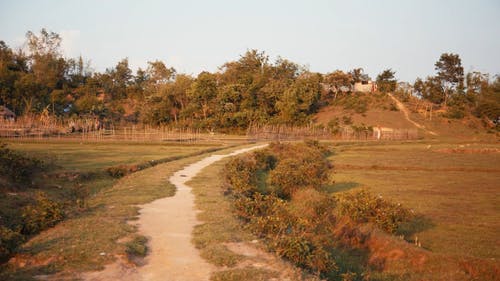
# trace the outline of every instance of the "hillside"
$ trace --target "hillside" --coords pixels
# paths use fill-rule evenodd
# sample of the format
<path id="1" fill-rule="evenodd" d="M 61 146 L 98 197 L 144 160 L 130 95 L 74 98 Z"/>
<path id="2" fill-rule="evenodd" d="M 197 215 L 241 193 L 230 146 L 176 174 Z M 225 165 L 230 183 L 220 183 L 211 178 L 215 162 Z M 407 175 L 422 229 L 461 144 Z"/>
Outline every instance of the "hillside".
<path id="1" fill-rule="evenodd" d="M 430 107 L 417 99 L 401 99 L 401 97 L 395 97 L 402 105 L 407 112 L 407 117 L 405 113 L 388 94 L 382 93 L 351 93 L 353 94 L 342 95 L 331 101 L 330 105 L 324 107 L 316 114 L 313 117 L 314 123 L 332 127 L 335 123 L 341 126 L 361 125 L 369 127 L 382 127 L 396 129 L 419 129 L 421 136 L 433 138 L 486 139 L 493 139 L 498 138 L 498 133 L 492 129 L 487 127 L 483 121 L 469 114 L 460 119 L 450 118 L 446 117 L 448 112 L 444 109 L 437 110 L 430 114 Z"/>

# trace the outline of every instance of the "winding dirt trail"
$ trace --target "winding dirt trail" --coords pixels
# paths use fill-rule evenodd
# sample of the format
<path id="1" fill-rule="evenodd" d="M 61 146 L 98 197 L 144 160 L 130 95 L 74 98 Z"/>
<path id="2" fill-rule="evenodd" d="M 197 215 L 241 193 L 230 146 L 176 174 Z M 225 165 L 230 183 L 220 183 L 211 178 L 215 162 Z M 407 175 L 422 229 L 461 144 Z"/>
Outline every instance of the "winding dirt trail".
<path id="1" fill-rule="evenodd" d="M 138 223 L 139 233 L 149 238 L 148 245 L 150 251 L 143 266 L 136 268 L 131 268 L 120 262 L 107 266 L 104 271 L 88 273 L 84 279 L 89 281 L 112 280 L 151 281 L 190 281 L 209 280 L 210 274 L 215 268 L 200 257 L 198 251 L 191 242 L 193 229 L 199 222 L 195 216 L 198 212 L 195 208 L 194 197 L 189 186 L 185 184 L 204 168 L 223 158 L 265 147 L 267 145 L 259 145 L 248 148 L 240 149 L 225 155 L 214 155 L 207 157 L 176 172 L 170 178 L 170 182 L 176 186 L 176 194 L 172 197 L 163 198 L 141 206 Z"/>
<path id="2" fill-rule="evenodd" d="M 388 93 L 389 97 L 395 102 L 398 109 L 402 111 L 405 117 L 405 119 L 417 127 L 423 130 L 432 135 L 436 136 L 438 134 L 436 133 L 425 128 L 426 127 L 412 120 L 409 116 L 409 112 L 405 105 L 401 102 L 395 97 L 390 93 Z"/>

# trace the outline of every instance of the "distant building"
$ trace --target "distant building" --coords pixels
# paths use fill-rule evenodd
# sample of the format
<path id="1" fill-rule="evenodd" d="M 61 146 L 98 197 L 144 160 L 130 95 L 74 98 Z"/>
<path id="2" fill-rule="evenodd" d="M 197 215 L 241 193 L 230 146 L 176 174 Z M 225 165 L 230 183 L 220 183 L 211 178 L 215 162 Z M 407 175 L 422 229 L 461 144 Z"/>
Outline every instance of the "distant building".
<path id="1" fill-rule="evenodd" d="M 354 83 L 353 90 L 355 92 L 372 93 L 376 91 L 377 90 L 377 86 L 375 82 L 370 80 L 364 80 L 366 81 L 356 82 Z"/>
<path id="2" fill-rule="evenodd" d="M 16 114 L 10 110 L 6 107 L 4 106 L 0 106 L 0 118 L 2 118 L 4 120 L 14 121 L 16 118 Z"/>
<path id="3" fill-rule="evenodd" d="M 334 94 L 341 93 L 348 93 L 352 91 L 351 87 L 342 85 L 337 87 L 333 85 L 324 83 L 320 83 L 324 92 L 329 93 L 336 93 Z"/>

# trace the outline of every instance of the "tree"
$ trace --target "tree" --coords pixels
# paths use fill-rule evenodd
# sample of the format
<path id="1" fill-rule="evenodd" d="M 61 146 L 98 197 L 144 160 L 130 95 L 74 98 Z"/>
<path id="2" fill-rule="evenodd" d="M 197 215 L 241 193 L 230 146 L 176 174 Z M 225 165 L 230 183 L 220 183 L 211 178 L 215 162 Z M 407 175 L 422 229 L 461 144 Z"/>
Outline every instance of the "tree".
<path id="1" fill-rule="evenodd" d="M 209 116 L 211 112 L 211 106 L 210 106 L 217 94 L 217 86 L 216 75 L 208 72 L 201 72 L 198 76 L 195 82 L 191 84 L 189 91 L 187 93 L 191 101 L 190 105 L 192 106 L 191 110 L 192 110 L 194 117 L 202 117 L 206 121 Z"/>
<path id="2" fill-rule="evenodd" d="M 466 78 L 467 93 L 476 95 L 481 93 L 484 88 L 488 86 L 489 76 L 489 75 L 476 71 L 472 72 L 467 73 Z"/>
<path id="3" fill-rule="evenodd" d="M 61 55 L 60 49 L 60 45 L 62 41 L 61 37 L 57 33 L 53 32 L 49 32 L 43 27 L 39 35 L 35 35 L 31 30 L 26 33 L 27 44 L 31 55 L 35 55 L 44 56 L 44 55 L 59 56 Z"/>
<path id="4" fill-rule="evenodd" d="M 363 68 L 356 68 L 352 70 L 349 73 L 353 79 L 353 83 L 361 82 L 362 81 L 366 81 L 370 80 L 370 76 L 369 78 L 368 74 L 365 74 Z"/>
<path id="5" fill-rule="evenodd" d="M 132 84 L 133 80 L 132 70 L 129 67 L 128 58 L 124 58 L 112 69 L 107 69 L 105 74 L 101 75 L 103 85 L 106 91 L 111 94 L 113 99 L 124 99 L 127 95 L 127 88 Z"/>
<path id="6" fill-rule="evenodd" d="M 68 69 L 67 74 L 69 78 L 71 86 L 74 87 L 83 86 L 88 78 L 92 76 L 92 71 L 90 67 L 90 61 L 85 62 L 82 56 L 79 56 L 78 59 L 69 59 L 67 62 Z"/>
<path id="7" fill-rule="evenodd" d="M 464 71 L 461 64 L 461 60 L 458 54 L 448 53 L 443 53 L 440 58 L 435 64 L 435 69 L 437 72 L 437 77 L 442 85 L 444 98 L 443 99 L 444 104 L 446 105 L 450 95 L 458 91 L 463 90 Z"/>
<path id="8" fill-rule="evenodd" d="M 395 71 L 392 71 L 392 69 L 387 69 L 378 75 L 376 80 L 378 89 L 382 92 L 391 92 L 395 91 L 396 87 L 397 80 L 395 78 Z"/>
<path id="9" fill-rule="evenodd" d="M 152 62 L 148 62 L 148 67 L 146 71 L 152 84 L 164 84 L 168 82 L 173 78 L 175 77 L 176 70 L 173 68 L 167 68 L 165 64 L 161 61 L 157 60 Z"/>

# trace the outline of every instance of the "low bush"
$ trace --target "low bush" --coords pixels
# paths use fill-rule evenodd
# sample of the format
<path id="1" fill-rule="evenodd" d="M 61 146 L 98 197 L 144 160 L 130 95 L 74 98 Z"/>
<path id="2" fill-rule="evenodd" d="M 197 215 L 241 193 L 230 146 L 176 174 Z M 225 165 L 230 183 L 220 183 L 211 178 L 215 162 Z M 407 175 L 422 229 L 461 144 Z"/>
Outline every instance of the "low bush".
<path id="1" fill-rule="evenodd" d="M 2 262 L 6 261 L 15 250 L 23 241 L 23 236 L 19 233 L 8 228 L 4 226 L 0 226 L 0 262 Z"/>
<path id="2" fill-rule="evenodd" d="M 23 208 L 22 213 L 22 226 L 21 233 L 26 235 L 35 234 L 45 229 L 53 226 L 64 219 L 64 213 L 63 206 L 56 202 L 51 200 L 47 197 L 45 193 L 38 192 L 34 203 L 27 206 Z"/>
<path id="3" fill-rule="evenodd" d="M 225 166 L 226 174 L 226 180 L 234 193 L 241 194 L 251 195 L 256 190 L 257 177 L 256 174 L 258 166 L 255 158 L 251 157 L 238 157 L 233 159 Z"/>
<path id="4" fill-rule="evenodd" d="M 279 195 L 284 198 L 290 198 L 297 189 L 310 187 L 313 188 L 317 187 L 318 188 L 328 181 L 328 173 L 329 167 L 326 162 L 319 159 L 295 158 L 289 158 L 279 161 L 279 162 L 274 170 L 270 171 L 268 183 L 273 186 L 277 187 L 276 189 Z"/>
<path id="5" fill-rule="evenodd" d="M 450 107 L 444 116 L 448 118 L 455 119 L 461 119 L 465 117 L 466 113 L 465 108 L 457 106 L 454 106 Z"/>
<path id="6" fill-rule="evenodd" d="M 126 243 L 126 253 L 131 256 L 140 257 L 144 257 L 146 256 L 148 252 L 147 241 L 148 241 L 146 237 L 141 235 L 137 235 L 130 241 Z"/>
<path id="7" fill-rule="evenodd" d="M 335 206 L 333 198 L 317 191 L 313 188 L 323 185 L 328 179 L 328 171 L 331 167 L 324 157 L 328 150 L 317 142 L 310 142 L 303 144 L 292 145 L 278 144 L 271 144 L 268 149 L 231 160 L 226 166 L 226 178 L 233 187 L 233 209 L 238 216 L 246 222 L 246 226 L 256 235 L 264 239 L 271 250 L 294 263 L 316 273 L 329 272 L 337 269 L 334 258 L 327 249 L 330 245 L 325 238 L 328 232 L 327 226 L 333 224 L 325 221 L 335 221 L 334 214 L 331 210 Z M 268 187 L 269 194 L 260 193 L 257 188 L 256 175 L 258 171 L 269 173 L 269 181 L 274 187 Z M 307 211 L 293 202 L 298 201 L 307 205 Z"/>
<path id="8" fill-rule="evenodd" d="M 115 166 L 109 167 L 106 169 L 106 171 L 111 177 L 116 178 L 120 178 L 125 176 L 129 174 L 130 172 L 129 167 L 125 165 L 117 165 L 119 166 Z"/>
<path id="9" fill-rule="evenodd" d="M 31 182 L 32 176 L 43 168 L 43 161 L 38 159 L 29 157 L 8 148 L 6 144 L 0 144 L 0 175 L 6 177 L 10 180 L 16 183 L 22 184 Z"/>
<path id="10" fill-rule="evenodd" d="M 402 205 L 385 200 L 380 196 L 375 196 L 365 189 L 352 192 L 342 193 L 337 195 L 338 205 L 338 211 L 340 215 L 344 215 L 349 217 L 354 221 L 363 223 L 368 222 L 374 223 L 379 228 L 391 234 L 398 233 L 399 228 L 402 224 L 410 221 L 413 217 L 410 211 L 402 207 Z"/>
<path id="11" fill-rule="evenodd" d="M 351 250 L 364 248 L 367 235 L 360 231 L 359 223 L 370 222 L 389 233 L 398 233 L 412 218 L 412 214 L 402 206 L 372 195 L 366 189 L 334 196 L 322 191 L 321 186 L 330 181 L 329 177 L 331 166 L 325 158 L 330 151 L 317 142 L 308 142 L 303 144 L 289 144 L 273 143 L 267 149 L 251 154 L 242 156 L 229 161 L 225 168 L 226 183 L 231 186 L 232 207 L 236 215 L 245 222 L 246 227 L 265 241 L 269 249 L 297 265 L 321 276 L 335 280 L 342 278 L 346 280 L 359 280 L 359 276 L 354 271 L 362 273 L 362 269 L 353 266 L 344 260 Z M 264 188 L 258 187 L 263 173 L 268 175 Z"/>

